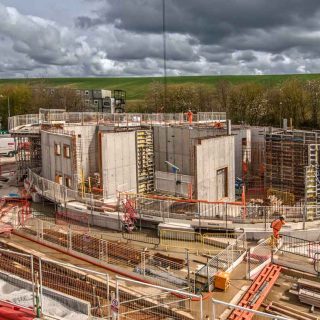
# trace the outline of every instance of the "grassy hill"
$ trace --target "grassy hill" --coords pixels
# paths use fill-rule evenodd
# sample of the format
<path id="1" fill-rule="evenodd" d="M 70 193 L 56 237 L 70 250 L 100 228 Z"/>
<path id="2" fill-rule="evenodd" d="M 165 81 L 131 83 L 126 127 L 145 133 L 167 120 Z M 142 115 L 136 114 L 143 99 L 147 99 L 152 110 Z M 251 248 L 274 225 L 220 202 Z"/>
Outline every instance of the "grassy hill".
<path id="1" fill-rule="evenodd" d="M 148 86 L 152 81 L 163 81 L 163 78 L 159 77 L 124 77 L 122 78 L 50 78 L 45 80 L 48 86 L 69 86 L 74 88 L 85 89 L 101 88 L 110 89 L 121 89 L 126 90 L 128 100 L 138 100 L 143 99 Z M 167 80 L 168 84 L 201 84 L 214 85 L 219 81 L 226 80 L 234 84 L 237 84 L 245 82 L 255 82 L 271 86 L 276 85 L 292 77 L 305 81 L 316 79 L 320 79 L 320 74 L 299 74 L 295 75 L 262 75 L 234 76 L 190 76 L 168 77 Z M 28 83 L 35 85 L 40 82 L 44 83 L 44 79 L 0 79 L 0 85 L 11 84 Z"/>

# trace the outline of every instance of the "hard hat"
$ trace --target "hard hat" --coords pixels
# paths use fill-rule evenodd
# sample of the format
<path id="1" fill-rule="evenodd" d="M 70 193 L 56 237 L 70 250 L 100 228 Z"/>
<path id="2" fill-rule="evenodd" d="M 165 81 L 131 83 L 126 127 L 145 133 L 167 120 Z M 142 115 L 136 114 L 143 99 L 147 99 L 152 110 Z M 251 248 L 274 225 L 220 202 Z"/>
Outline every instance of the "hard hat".
<path id="1" fill-rule="evenodd" d="M 282 220 L 285 220 L 286 217 L 283 215 L 282 214 L 279 218 Z"/>

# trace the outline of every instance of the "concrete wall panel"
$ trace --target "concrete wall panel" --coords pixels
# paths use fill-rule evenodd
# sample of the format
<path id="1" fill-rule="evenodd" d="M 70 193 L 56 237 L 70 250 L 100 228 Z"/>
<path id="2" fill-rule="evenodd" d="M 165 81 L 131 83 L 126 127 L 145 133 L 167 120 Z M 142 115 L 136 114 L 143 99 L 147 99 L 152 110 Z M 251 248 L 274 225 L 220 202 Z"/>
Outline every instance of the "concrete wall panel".
<path id="1" fill-rule="evenodd" d="M 217 175 L 217 171 L 224 168 L 227 168 L 227 178 L 228 196 L 225 200 L 234 201 L 235 197 L 235 189 L 234 184 L 235 180 L 234 165 L 234 136 L 222 136 L 224 137 L 219 137 L 201 140 L 199 144 L 196 148 L 197 174 L 197 195 L 198 199 L 212 201 L 223 200 L 218 198 L 217 182 L 218 184 Z"/>
<path id="2" fill-rule="evenodd" d="M 104 196 L 107 198 L 115 198 L 117 191 L 130 191 L 137 192 L 136 160 L 136 145 L 135 132 L 104 132 L 101 137 L 102 163 L 102 168 Z"/>

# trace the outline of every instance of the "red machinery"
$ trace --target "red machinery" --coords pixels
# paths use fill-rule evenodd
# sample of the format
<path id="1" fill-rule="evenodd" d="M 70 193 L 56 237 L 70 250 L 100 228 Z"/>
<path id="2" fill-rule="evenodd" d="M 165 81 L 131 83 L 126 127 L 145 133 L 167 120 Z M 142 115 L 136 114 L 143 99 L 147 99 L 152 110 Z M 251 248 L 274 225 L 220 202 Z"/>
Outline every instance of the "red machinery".
<path id="1" fill-rule="evenodd" d="M 132 232 L 133 231 L 135 227 L 135 223 L 137 219 L 137 213 L 135 208 L 134 201 L 131 199 L 126 198 L 123 202 L 124 214 L 122 222 L 126 231 L 128 232 Z"/>

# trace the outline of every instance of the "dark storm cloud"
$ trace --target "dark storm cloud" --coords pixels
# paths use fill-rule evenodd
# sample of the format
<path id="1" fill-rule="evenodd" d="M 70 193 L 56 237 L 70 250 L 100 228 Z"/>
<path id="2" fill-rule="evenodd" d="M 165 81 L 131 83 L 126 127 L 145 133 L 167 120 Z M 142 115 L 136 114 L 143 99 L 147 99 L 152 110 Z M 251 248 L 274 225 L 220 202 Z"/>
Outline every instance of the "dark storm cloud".
<path id="1" fill-rule="evenodd" d="M 309 0 L 305 1 L 299 0 L 229 0 L 225 1 L 217 0 L 166 0 L 166 28 L 169 33 L 174 33 L 191 34 L 202 42 L 208 44 L 217 43 L 230 36 L 245 33 L 251 30 L 256 30 L 260 29 L 267 30 L 285 26 L 294 26 L 298 25 L 317 29 L 319 25 L 317 19 L 316 14 L 319 10 L 320 4 L 318 0 Z M 99 24 L 112 23 L 118 28 L 139 33 L 162 33 L 162 0 L 105 0 L 105 11 L 101 10 L 96 18 L 80 17 L 78 21 L 81 26 L 88 27 Z"/>
<path id="2" fill-rule="evenodd" d="M 62 3 L 52 0 L 32 0 L 34 7 L 18 0 L 0 0 L 0 47 L 2 59 L 0 63 L 0 76 L 14 76 L 26 74 L 36 76 L 43 74 L 50 76 L 99 76 L 162 75 L 163 69 L 162 0 L 69 0 Z M 242 74 L 320 72 L 320 0 L 166 0 L 167 57 L 168 75 L 189 74 Z"/>

